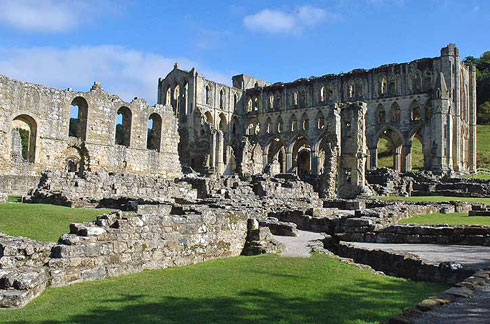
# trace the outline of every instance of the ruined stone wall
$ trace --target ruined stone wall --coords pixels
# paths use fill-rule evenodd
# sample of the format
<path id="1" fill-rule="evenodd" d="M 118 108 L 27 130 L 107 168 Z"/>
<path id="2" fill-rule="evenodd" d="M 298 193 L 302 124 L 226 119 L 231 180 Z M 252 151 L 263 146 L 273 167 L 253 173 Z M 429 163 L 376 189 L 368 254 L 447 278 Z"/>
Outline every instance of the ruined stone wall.
<path id="1" fill-rule="evenodd" d="M 74 173 L 47 170 L 43 172 L 39 185 L 26 197 L 26 201 L 31 202 L 56 204 L 74 207 L 88 206 L 95 207 L 108 207 L 119 208 L 130 201 L 164 202 L 179 199 L 193 200 L 197 198 L 197 192 L 189 184 L 182 182 L 177 183 L 164 177 L 114 173 L 96 172 L 85 172 L 80 176 Z"/>
<path id="2" fill-rule="evenodd" d="M 338 128 L 328 123 L 337 104 L 360 101 L 367 103 L 365 132 L 369 149 L 368 168 L 377 167 L 377 144 L 381 138 L 385 138 L 394 146 L 393 167 L 398 170 L 409 171 L 412 167 L 412 142 L 419 139 L 423 145 L 424 168 L 438 173 L 470 171 L 476 168 L 476 115 L 474 69 L 460 61 L 459 51 L 454 44 L 448 44 L 438 57 L 419 59 L 408 63 L 384 65 L 370 70 L 358 69 L 343 74 L 299 79 L 293 82 L 278 82 L 273 84 L 240 74 L 233 78 L 233 88 L 217 84 L 202 77 L 193 70 L 188 75 L 193 78 L 193 91 L 188 93 L 199 112 L 179 125 L 190 138 L 189 143 L 183 143 L 181 152 L 187 154 L 184 164 L 216 174 L 231 172 L 259 173 L 255 169 L 297 172 L 295 152 L 287 152 L 287 146 L 303 136 L 311 148 L 311 174 L 320 174 L 323 165 L 318 166 L 318 150 L 314 149 L 326 132 L 331 132 L 339 136 Z M 184 73 L 175 68 L 161 83 L 160 92 L 165 93 L 174 89 L 175 79 Z M 268 144 L 277 137 L 286 148 L 280 159 L 268 152 Z M 251 155 L 257 142 L 260 146 L 263 161 L 260 163 Z M 257 140 L 248 139 L 249 148 L 244 146 L 244 137 L 256 136 Z M 216 134 L 202 130 L 207 124 L 210 130 L 217 129 Z M 207 140 L 199 142 L 199 134 Z M 286 154 L 294 154 L 288 161 Z M 193 151 L 201 151 L 191 157 Z M 289 161 L 289 167 L 285 165 Z"/>
<path id="3" fill-rule="evenodd" d="M 140 205 L 136 212 L 123 213 L 117 212 L 98 217 L 96 222 L 70 225 L 70 234 L 62 235 L 58 243 L 44 243 L 26 239 L 0 235 L 0 307 L 22 307 L 43 292 L 47 285 L 56 286 L 63 286 L 80 282 L 139 272 L 148 269 L 159 269 L 196 263 L 219 258 L 231 257 L 240 255 L 245 244 L 247 233 L 247 215 L 241 212 L 203 206 L 182 207 L 163 204 L 159 205 Z"/>
<path id="4" fill-rule="evenodd" d="M 181 175 L 177 147 L 180 139 L 177 130 L 178 124 L 171 107 L 161 105 L 149 106 L 141 99 L 135 99 L 130 103 L 124 102 L 118 97 L 107 94 L 97 82 L 89 92 L 77 92 L 69 90 L 60 90 L 38 85 L 12 80 L 4 76 L 0 76 L 0 175 L 30 175 L 37 176 L 45 169 L 64 170 L 70 167 L 69 163 L 75 163 L 71 167 L 91 171 L 115 171 L 139 174 L 155 174 L 171 179 Z M 84 116 L 80 118 L 77 136 L 70 136 L 70 105 L 78 105 Z M 123 127 L 125 136 L 124 143 L 116 144 L 116 130 L 117 114 L 123 110 L 127 113 Z M 154 133 L 153 149 L 148 149 L 148 120 L 155 117 L 155 125 L 160 123 L 158 128 Z M 19 129 L 27 134 L 27 153 L 23 152 Z"/>
<path id="5" fill-rule="evenodd" d="M 35 188 L 39 182 L 40 178 L 39 176 L 19 175 L 0 175 L 0 192 L 4 193 L 8 193 L 10 195 L 24 195 L 31 189 Z"/>

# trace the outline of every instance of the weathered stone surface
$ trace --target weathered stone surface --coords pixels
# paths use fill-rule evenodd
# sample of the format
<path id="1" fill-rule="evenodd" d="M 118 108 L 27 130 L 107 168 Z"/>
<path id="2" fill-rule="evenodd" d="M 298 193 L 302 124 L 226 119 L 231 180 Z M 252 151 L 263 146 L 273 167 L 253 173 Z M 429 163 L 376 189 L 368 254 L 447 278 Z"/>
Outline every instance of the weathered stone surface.
<path id="1" fill-rule="evenodd" d="M 0 193 L 0 204 L 5 203 L 7 203 L 8 199 L 8 194 L 6 193 Z"/>

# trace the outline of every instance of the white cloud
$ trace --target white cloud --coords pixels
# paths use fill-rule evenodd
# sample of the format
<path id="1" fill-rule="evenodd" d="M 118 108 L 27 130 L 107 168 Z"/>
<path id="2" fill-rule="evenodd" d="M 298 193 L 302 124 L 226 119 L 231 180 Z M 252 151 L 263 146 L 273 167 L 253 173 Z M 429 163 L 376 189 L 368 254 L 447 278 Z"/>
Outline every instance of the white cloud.
<path id="1" fill-rule="evenodd" d="M 340 17 L 338 14 L 331 13 L 324 9 L 310 6 L 303 6 L 292 12 L 288 12 L 279 10 L 265 9 L 254 14 L 245 17 L 243 21 L 245 27 L 253 31 L 270 33 L 275 34 L 279 33 L 294 34 L 299 34 L 306 28 L 311 28 L 326 22 L 333 22 Z"/>
<path id="2" fill-rule="evenodd" d="M 19 29 L 31 31 L 52 32 L 63 32 L 75 28 L 81 24 L 85 24 L 102 11 L 107 11 L 109 7 L 106 0 L 96 1 L 92 0 L 0 0 L 0 23 Z"/>
<path id="3" fill-rule="evenodd" d="M 135 97 L 145 98 L 149 103 L 156 103 L 158 77 L 166 76 L 171 70 L 175 62 L 179 62 L 179 67 L 189 69 L 195 66 L 202 73 L 216 81 L 228 84 L 230 77 L 212 70 L 200 69 L 197 63 L 183 58 L 170 58 L 154 53 L 147 53 L 119 46 L 106 45 L 88 46 L 59 49 L 50 47 L 20 48 L 12 48 L 0 47 L 0 73 L 9 77 L 23 81 L 43 84 L 51 87 L 64 88 L 70 87 L 76 90 L 87 91 L 94 81 L 100 81 L 102 85 L 109 93 L 118 95 L 125 100 L 130 101 Z"/>

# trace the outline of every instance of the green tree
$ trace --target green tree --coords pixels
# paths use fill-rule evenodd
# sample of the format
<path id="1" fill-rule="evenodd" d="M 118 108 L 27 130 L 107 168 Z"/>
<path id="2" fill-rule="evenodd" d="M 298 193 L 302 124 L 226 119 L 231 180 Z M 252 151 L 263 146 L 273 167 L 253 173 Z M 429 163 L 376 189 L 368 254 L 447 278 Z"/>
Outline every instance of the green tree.
<path id="1" fill-rule="evenodd" d="M 477 124 L 490 124 L 490 51 L 487 51 L 480 56 L 480 58 L 476 58 L 472 56 L 469 56 L 465 58 L 464 62 L 475 65 L 477 72 Z"/>

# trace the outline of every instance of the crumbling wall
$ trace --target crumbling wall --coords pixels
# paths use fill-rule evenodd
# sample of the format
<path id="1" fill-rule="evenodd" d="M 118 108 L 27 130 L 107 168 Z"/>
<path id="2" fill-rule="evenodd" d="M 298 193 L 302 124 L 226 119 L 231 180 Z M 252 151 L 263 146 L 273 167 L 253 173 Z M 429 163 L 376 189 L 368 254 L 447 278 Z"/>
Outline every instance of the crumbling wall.
<path id="1" fill-rule="evenodd" d="M 66 170 L 72 168 L 83 171 L 121 172 L 148 175 L 157 175 L 170 179 L 179 177 L 181 173 L 178 151 L 179 136 L 178 131 L 178 123 L 171 107 L 162 105 L 148 106 L 144 100 L 136 98 L 129 103 L 104 91 L 99 83 L 95 83 L 89 92 L 78 92 L 70 90 L 61 90 L 10 79 L 0 75 L 0 175 L 22 175 L 39 176 L 43 169 Z M 118 115 L 122 109 L 126 112 L 127 117 L 124 125 L 116 127 Z M 120 144 L 116 135 L 118 129 L 123 129 L 125 142 Z M 78 105 L 78 116 L 72 116 L 72 106 Z M 155 127 L 151 137 L 148 127 L 150 119 Z M 71 119 L 79 117 L 75 126 L 70 129 Z"/>
<path id="2" fill-rule="evenodd" d="M 39 185 L 25 198 L 26 202 L 47 203 L 76 207 L 102 207 L 121 208 L 123 204 L 133 201 L 145 202 L 167 202 L 176 199 L 197 199 L 197 193 L 188 183 L 178 182 L 157 176 L 144 176 L 132 174 L 109 173 L 101 172 L 84 172 L 81 177 L 74 173 L 48 170 L 43 172 Z"/>

